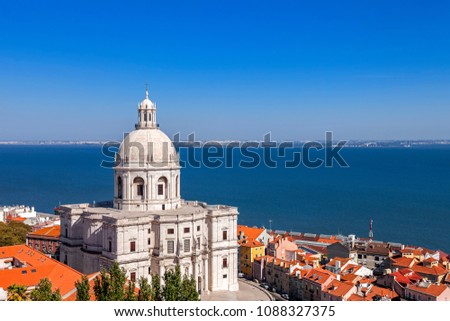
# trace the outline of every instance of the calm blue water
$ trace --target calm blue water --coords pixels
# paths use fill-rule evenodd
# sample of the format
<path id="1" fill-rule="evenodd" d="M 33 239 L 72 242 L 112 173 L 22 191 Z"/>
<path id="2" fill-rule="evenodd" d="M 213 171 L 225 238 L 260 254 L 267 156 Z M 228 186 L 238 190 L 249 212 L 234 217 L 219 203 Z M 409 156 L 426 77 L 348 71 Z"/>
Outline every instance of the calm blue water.
<path id="1" fill-rule="evenodd" d="M 269 219 L 273 219 L 272 228 L 325 234 L 340 233 L 367 236 L 369 220 L 374 218 L 374 233 L 376 239 L 400 242 L 450 251 L 450 148 L 370 149 L 357 149 L 347 148 L 342 153 L 351 168 L 319 168 L 314 170 L 301 167 L 293 169 L 258 167 L 254 169 L 232 168 L 200 169 L 188 168 L 182 170 L 181 181 L 182 198 L 238 206 L 240 210 L 239 222 L 243 224 L 269 226 Z M 56 204 L 99 201 L 111 199 L 113 193 L 112 170 L 99 167 L 103 157 L 99 146 L 0 146 L 0 204 L 21 204 L 34 205 L 38 211 L 51 212 Z"/>

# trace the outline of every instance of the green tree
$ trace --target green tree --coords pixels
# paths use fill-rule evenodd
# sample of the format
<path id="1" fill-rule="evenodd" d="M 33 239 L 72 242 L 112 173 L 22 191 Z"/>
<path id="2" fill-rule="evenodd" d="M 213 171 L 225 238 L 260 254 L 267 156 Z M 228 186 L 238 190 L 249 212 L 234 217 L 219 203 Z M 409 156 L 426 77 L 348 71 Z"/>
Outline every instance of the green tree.
<path id="1" fill-rule="evenodd" d="M 150 300 L 157 301 L 196 301 L 200 300 L 197 290 L 195 278 L 186 276 L 182 277 L 179 264 L 172 270 L 167 270 L 163 277 L 165 286 L 161 286 L 160 280 L 160 276 L 157 274 L 152 275 L 151 285 L 146 278 L 141 277 L 139 280 L 139 291 L 137 296 L 135 292 L 135 284 L 133 281 L 126 284 L 125 271 L 119 267 L 115 262 L 108 271 L 102 270 L 99 276 L 94 279 L 94 293 L 97 301 L 146 301 Z"/>
<path id="2" fill-rule="evenodd" d="M 54 292 L 52 292 L 52 284 L 50 280 L 46 278 L 42 279 L 41 279 L 37 287 L 32 291 L 30 296 L 32 301 L 61 301 L 62 299 L 59 289 L 58 289 Z"/>
<path id="3" fill-rule="evenodd" d="M 125 287 L 126 279 L 124 270 L 120 268 L 118 264 L 115 262 L 110 268 L 108 274 L 104 269 L 101 273 L 94 281 L 94 292 L 97 301 L 121 301 L 125 300 Z"/>
<path id="4" fill-rule="evenodd" d="M 110 300 L 113 301 L 123 301 L 125 297 L 125 292 L 126 274 L 124 270 L 120 268 L 117 262 L 114 262 L 109 271 L 111 283 L 111 293 Z"/>
<path id="5" fill-rule="evenodd" d="M 95 296 L 97 301 L 107 301 L 109 300 L 111 283 L 110 277 L 105 270 L 102 270 L 99 277 L 98 275 L 94 280 L 94 294 Z"/>
<path id="6" fill-rule="evenodd" d="M 157 274 L 153 274 L 155 275 L 152 275 L 151 292 L 151 295 L 152 301 L 162 301 L 163 297 L 162 292 L 160 281 L 160 276 Z"/>
<path id="7" fill-rule="evenodd" d="M 180 292 L 182 280 L 181 277 L 180 267 L 181 266 L 177 265 L 174 270 L 166 270 L 166 271 L 163 277 L 164 281 L 164 286 L 162 291 L 163 295 L 165 301 L 180 301 Z"/>
<path id="8" fill-rule="evenodd" d="M 186 275 L 182 279 L 181 274 L 180 267 L 181 266 L 177 265 L 174 270 L 167 270 L 163 276 L 164 282 L 164 286 L 162 291 L 163 297 L 165 301 L 199 301 L 199 296 L 197 291 L 197 287 L 195 279 Z"/>
<path id="9" fill-rule="evenodd" d="M 62 298 L 59 288 L 52 294 L 52 300 L 50 301 L 62 301 Z"/>
<path id="10" fill-rule="evenodd" d="M 125 293 L 124 301 L 136 301 L 137 299 L 137 297 L 135 291 L 136 285 L 135 287 L 135 282 L 131 282 L 133 281 L 129 282 L 128 281 L 127 289 Z"/>
<path id="11" fill-rule="evenodd" d="M 197 285 L 195 280 L 193 276 L 189 277 L 185 275 L 182 282 L 181 286 L 180 295 L 180 300 L 183 301 L 199 301 L 200 299 L 199 295 L 197 291 Z"/>
<path id="12" fill-rule="evenodd" d="M 31 227 L 23 223 L 19 222 L 11 222 L 7 224 L 0 222 L 0 246 L 6 246 L 22 244 L 26 243 L 26 237 L 27 233 L 31 232 Z"/>
<path id="13" fill-rule="evenodd" d="M 77 301 L 89 301 L 90 299 L 90 295 L 89 290 L 90 292 L 90 287 L 89 282 L 86 276 L 84 276 L 81 278 L 82 279 L 75 282 L 75 286 L 77 291 L 76 298 Z"/>
<path id="14" fill-rule="evenodd" d="M 27 287 L 22 285 L 12 284 L 7 289 L 7 293 L 8 293 L 7 297 L 8 301 L 25 301 L 29 300 L 28 296 L 26 292 L 27 291 Z"/>
<path id="15" fill-rule="evenodd" d="M 137 298 L 138 301 L 148 301 L 152 300 L 152 288 L 148 282 L 147 278 L 141 277 L 138 282 L 139 288 L 139 290 Z"/>

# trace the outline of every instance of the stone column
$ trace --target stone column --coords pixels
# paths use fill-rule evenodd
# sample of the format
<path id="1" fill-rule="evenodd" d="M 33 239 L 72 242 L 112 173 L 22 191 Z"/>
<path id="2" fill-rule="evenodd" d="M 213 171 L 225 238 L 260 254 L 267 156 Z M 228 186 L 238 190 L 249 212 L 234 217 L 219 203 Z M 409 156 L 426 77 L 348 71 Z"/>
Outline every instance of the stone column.
<path id="1" fill-rule="evenodd" d="M 202 277 L 203 287 L 202 292 L 203 294 L 203 290 L 206 294 L 209 294 L 210 285 L 209 282 L 209 264 L 212 264 L 212 262 L 207 262 L 209 261 L 202 258 L 203 270 L 203 279 Z"/>

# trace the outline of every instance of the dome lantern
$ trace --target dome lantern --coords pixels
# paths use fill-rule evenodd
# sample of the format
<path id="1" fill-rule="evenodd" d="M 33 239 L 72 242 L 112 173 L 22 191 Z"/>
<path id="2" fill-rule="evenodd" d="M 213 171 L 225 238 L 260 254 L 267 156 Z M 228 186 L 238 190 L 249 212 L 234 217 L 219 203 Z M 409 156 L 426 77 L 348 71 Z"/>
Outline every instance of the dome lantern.
<path id="1" fill-rule="evenodd" d="M 148 85 L 146 85 L 146 90 L 145 99 L 141 101 L 138 105 L 138 113 L 139 121 L 136 125 L 136 129 L 153 129 L 157 127 L 156 120 L 156 106 L 149 98 L 148 89 Z"/>

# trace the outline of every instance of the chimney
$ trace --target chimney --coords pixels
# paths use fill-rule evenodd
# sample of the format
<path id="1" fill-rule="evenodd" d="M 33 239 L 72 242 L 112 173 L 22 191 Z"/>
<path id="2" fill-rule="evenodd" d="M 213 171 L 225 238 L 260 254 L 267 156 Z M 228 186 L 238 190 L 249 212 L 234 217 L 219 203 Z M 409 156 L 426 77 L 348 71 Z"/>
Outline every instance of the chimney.
<path id="1" fill-rule="evenodd" d="M 340 269 L 341 267 L 341 262 L 338 260 L 337 259 L 335 265 L 336 269 Z"/>
<path id="2" fill-rule="evenodd" d="M 336 280 L 340 281 L 341 277 L 341 275 L 340 274 L 336 274 Z"/>

